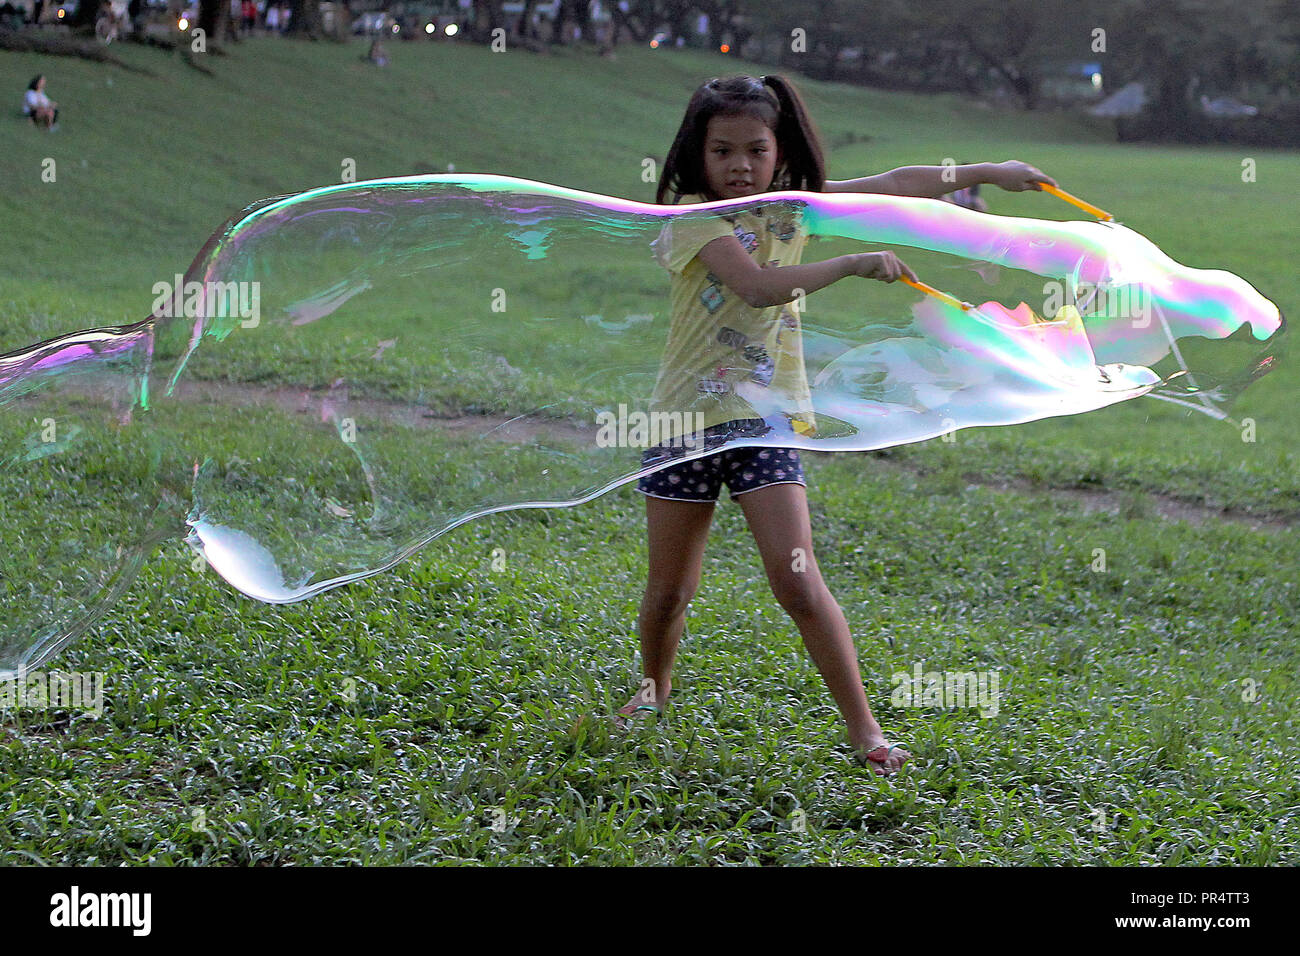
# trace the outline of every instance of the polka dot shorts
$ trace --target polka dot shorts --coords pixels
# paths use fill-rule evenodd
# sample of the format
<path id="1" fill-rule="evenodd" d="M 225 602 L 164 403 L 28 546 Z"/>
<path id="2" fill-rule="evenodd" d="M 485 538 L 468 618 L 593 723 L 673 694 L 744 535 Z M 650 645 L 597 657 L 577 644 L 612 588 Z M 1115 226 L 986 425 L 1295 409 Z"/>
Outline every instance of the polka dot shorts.
<path id="1" fill-rule="evenodd" d="M 739 494 L 776 484 L 789 483 L 806 484 L 798 451 L 792 448 L 760 447 L 745 447 L 725 450 L 716 454 L 666 467 L 639 480 L 636 489 L 649 497 L 694 502 L 717 502 L 724 481 L 733 500 Z M 739 437 L 760 437 L 772 429 L 761 419 L 749 419 L 729 422 L 706 429 L 704 433 L 705 448 Z M 642 457 L 642 466 L 646 467 L 684 454 L 686 448 L 660 445 L 646 450 Z"/>

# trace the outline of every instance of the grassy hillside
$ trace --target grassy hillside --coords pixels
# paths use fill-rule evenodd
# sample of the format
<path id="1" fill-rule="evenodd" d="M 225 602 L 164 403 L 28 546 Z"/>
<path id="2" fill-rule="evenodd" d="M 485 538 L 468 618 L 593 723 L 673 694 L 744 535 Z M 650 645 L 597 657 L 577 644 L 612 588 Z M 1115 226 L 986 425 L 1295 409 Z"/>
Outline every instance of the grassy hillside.
<path id="1" fill-rule="evenodd" d="M 0 348 L 12 348 L 73 329 L 131 322 L 148 315 L 153 284 L 183 270 L 212 231 L 251 201 L 339 181 L 344 160 L 353 160 L 358 179 L 455 170 L 502 173 L 650 202 L 654 186 L 640 181 L 644 157 L 663 158 L 694 84 L 745 64 L 705 54 L 626 49 L 612 62 L 579 51 L 551 57 L 489 52 L 466 45 L 396 45 L 393 66 L 381 71 L 363 62 L 361 45 L 301 44 L 261 37 L 205 61 L 216 75 L 208 76 L 159 51 L 122 47 L 123 59 L 152 76 L 84 61 L 12 54 L 0 56 L 0 80 L 14 90 L 42 70 L 65 115 L 60 131 L 45 136 L 14 117 L 0 128 L 0 169 L 7 186 L 0 198 Z M 1021 159 L 1042 167 L 1073 191 L 1112 211 L 1183 264 L 1236 271 L 1283 307 L 1300 300 L 1300 282 L 1293 264 L 1294 225 L 1278 212 L 1300 188 L 1300 159 L 1294 152 L 1116 146 L 1102 123 L 1062 114 L 1000 113 L 951 97 L 908 96 L 809 82 L 801 85 L 826 142 L 830 178 L 849 178 L 911 163 Z M 961 459 L 978 472 L 1069 481 L 1105 471 L 1116 486 L 1172 491 L 1213 504 L 1292 514 L 1300 511 L 1300 471 L 1288 399 L 1300 377 L 1292 363 L 1252 390 L 1235 411 L 1257 421 L 1257 442 L 1243 443 L 1237 430 L 1149 400 L 1075 421 L 1035 423 L 1007 436 L 971 431 Z M 992 212 L 1069 219 L 1073 209 L 1044 195 L 994 192 Z M 1256 182 L 1242 182 L 1242 159 L 1256 160 Z M 42 162 L 54 159 L 57 182 L 42 182 Z M 833 255 L 853 247 L 825 242 L 817 254 Z M 831 288 L 824 296 L 832 303 L 848 289 Z"/>

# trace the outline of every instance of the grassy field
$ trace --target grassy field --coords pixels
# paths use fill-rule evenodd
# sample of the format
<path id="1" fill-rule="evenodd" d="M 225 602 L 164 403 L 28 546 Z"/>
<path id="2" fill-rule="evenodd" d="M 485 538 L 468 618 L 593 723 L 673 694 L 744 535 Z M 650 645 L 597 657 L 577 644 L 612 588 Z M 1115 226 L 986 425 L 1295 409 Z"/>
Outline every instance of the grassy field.
<path id="1" fill-rule="evenodd" d="M 1234 414 L 1255 419 L 1257 441 L 1244 443 L 1237 428 L 1151 400 L 1011 429 L 980 429 L 878 455 L 806 456 L 819 562 L 856 635 L 869 695 L 887 732 L 909 742 L 917 761 L 888 783 L 852 765 L 834 706 L 767 584 L 738 508 L 720 507 L 667 717 L 624 738 L 592 719 L 624 701 L 637 682 L 635 618 L 646 569 L 641 497 L 627 487 L 577 509 L 486 517 L 448 534 L 393 572 L 281 609 L 241 598 L 176 543 L 153 555 L 126 596 L 55 667 L 107 673 L 103 718 L 60 711 L 10 711 L 0 726 L 0 861 L 54 863 L 898 863 L 1277 864 L 1298 862 L 1296 518 L 1300 513 L 1292 363 L 1245 394 Z M 386 72 L 362 63 L 363 47 L 256 40 L 209 61 L 209 77 L 158 51 L 123 48 L 118 55 L 148 74 L 79 61 L 0 53 L 0 85 L 14 91 L 41 71 L 64 112 L 61 130 L 44 136 L 11 115 L 0 127 L 0 350 L 72 330 L 135 321 L 148 314 L 153 283 L 184 270 L 213 229 L 253 200 L 337 181 L 347 159 L 362 179 L 444 171 L 504 173 L 649 202 L 641 159 L 664 156 L 692 87 L 742 64 L 702 54 L 622 50 L 614 62 L 576 51 L 548 59 L 458 46 L 396 45 Z M 1292 314 L 1299 296 L 1293 225 L 1278 212 L 1300 191 L 1300 156 L 1283 152 L 1115 146 L 1104 127 L 1063 114 L 1000 114 L 954 98 L 902 96 L 808 82 L 800 85 L 826 140 L 831 178 L 850 178 L 908 163 L 1025 159 L 1121 218 L 1184 264 L 1236 271 Z M 890 704 L 891 675 L 924 671 L 997 671 L 1002 681 L 997 715 Z M 1070 210 L 1044 196 L 990 194 L 992 212 L 1068 219 Z M 5 542 L 41 534 L 40 515 L 6 516 Z M 849 292 L 833 287 L 820 309 L 850 309 Z M 1168 504 L 1184 506 L 1192 522 L 1163 518 Z M 1241 181 L 1245 157 L 1257 161 L 1257 182 Z M 56 161 L 56 182 L 41 181 L 44 159 Z M 1119 507 L 1094 511 L 1080 491 Z"/>

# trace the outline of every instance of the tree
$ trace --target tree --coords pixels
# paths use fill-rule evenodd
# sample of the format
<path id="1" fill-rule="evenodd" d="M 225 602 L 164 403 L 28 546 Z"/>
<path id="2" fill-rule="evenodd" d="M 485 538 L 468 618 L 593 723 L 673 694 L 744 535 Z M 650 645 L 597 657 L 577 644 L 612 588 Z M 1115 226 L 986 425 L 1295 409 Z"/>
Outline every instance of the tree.
<path id="1" fill-rule="evenodd" d="M 101 0 L 81 0 L 76 10 L 69 19 L 69 28 L 75 32 L 80 32 L 83 27 L 93 30 L 98 14 Z"/>
<path id="2" fill-rule="evenodd" d="M 486 43 L 491 42 L 493 31 L 504 26 L 504 16 L 500 3 L 493 0 L 474 0 L 473 11 L 468 30 L 469 37 L 473 42 Z"/>
<path id="3" fill-rule="evenodd" d="M 557 0 L 551 36 L 549 42 L 554 45 L 563 45 L 565 41 L 564 32 L 564 27 L 570 12 L 571 0 Z"/>
<path id="4" fill-rule="evenodd" d="M 721 5 L 715 0 L 630 0 L 628 11 L 624 12 L 618 6 L 616 0 L 607 0 L 606 5 L 612 7 L 611 12 L 616 22 L 638 42 L 648 42 L 660 27 L 665 26 L 676 36 L 687 36 L 693 32 L 694 16 L 699 12 L 709 13 L 711 25 L 714 20 L 714 8 Z"/>
<path id="5" fill-rule="evenodd" d="M 320 0 L 289 0 L 291 17 L 287 34 L 297 38 L 316 40 L 323 36 L 322 20 L 320 10 Z"/>
<path id="6" fill-rule="evenodd" d="M 861 49 L 885 36 L 898 37 L 893 23 L 887 31 L 880 28 L 882 10 L 890 6 L 890 2 L 867 5 L 853 0 L 789 0 L 779 5 L 747 5 L 746 36 L 751 33 L 776 40 L 780 65 L 819 79 L 834 80 L 840 67 L 843 51 L 850 47 Z M 729 4 L 718 3 L 728 22 L 732 14 Z M 738 45 L 744 40 L 737 34 Z"/>
<path id="7" fill-rule="evenodd" d="M 207 43 L 215 44 L 226 39 L 237 39 L 230 20 L 230 0 L 199 0 L 199 9 L 197 27 L 203 30 Z"/>
<path id="8" fill-rule="evenodd" d="M 522 11 L 516 23 L 512 34 L 517 38 L 528 39 L 532 38 L 531 28 L 533 15 L 535 10 L 536 0 L 526 0 Z"/>
<path id="9" fill-rule="evenodd" d="M 1070 62 L 1093 59 L 1091 31 L 1099 19 L 1097 4 L 1084 6 L 1067 0 L 934 0 L 902 14 L 913 32 L 923 31 L 946 47 L 952 88 L 980 89 L 990 76 L 998 78 L 1016 94 L 1025 108 L 1033 110 L 1040 104 L 1042 83 L 1048 70 Z"/>
<path id="10" fill-rule="evenodd" d="M 648 42 L 651 36 L 650 32 L 654 25 L 647 25 L 643 19 L 636 15 L 635 4 L 629 4 L 629 11 L 625 12 L 616 2 L 611 10 L 617 29 L 624 30 L 632 37 L 635 42 L 642 43 Z"/>
<path id="11" fill-rule="evenodd" d="M 1300 87 L 1300 20 L 1293 3 L 1281 0 L 1236 4 L 1229 13 L 1212 0 L 1110 0 L 1106 3 L 1107 51 L 1101 59 L 1119 84 L 1138 80 L 1147 87 L 1147 105 L 1141 117 L 1119 124 L 1120 137 L 1193 140 L 1210 138 L 1220 132 L 1220 124 L 1210 121 L 1199 109 L 1199 96 L 1226 93 L 1286 100 Z"/>

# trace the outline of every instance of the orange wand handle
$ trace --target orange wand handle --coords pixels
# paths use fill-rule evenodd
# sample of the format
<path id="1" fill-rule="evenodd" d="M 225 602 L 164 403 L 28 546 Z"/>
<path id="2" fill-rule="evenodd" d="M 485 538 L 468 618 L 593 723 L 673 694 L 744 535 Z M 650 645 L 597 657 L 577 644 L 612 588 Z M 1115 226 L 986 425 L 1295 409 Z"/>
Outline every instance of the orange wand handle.
<path id="1" fill-rule="evenodd" d="M 1102 221 L 1114 221 L 1114 217 L 1109 213 L 1059 188 L 1046 183 L 1039 183 L 1041 189 L 1075 206 Z"/>
<path id="2" fill-rule="evenodd" d="M 913 280 L 902 274 L 898 280 L 926 294 L 934 297 L 948 304 L 966 311 L 972 308 L 969 304 L 962 302 L 954 297 L 922 282 Z"/>

